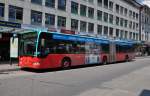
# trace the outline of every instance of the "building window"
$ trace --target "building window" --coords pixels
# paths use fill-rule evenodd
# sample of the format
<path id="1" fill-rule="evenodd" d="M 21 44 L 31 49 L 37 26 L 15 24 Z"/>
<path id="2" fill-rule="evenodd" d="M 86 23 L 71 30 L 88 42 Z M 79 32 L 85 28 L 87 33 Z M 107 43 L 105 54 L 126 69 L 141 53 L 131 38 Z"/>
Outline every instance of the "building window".
<path id="1" fill-rule="evenodd" d="M 71 13 L 78 14 L 78 3 L 71 1 Z"/>
<path id="2" fill-rule="evenodd" d="M 124 34 L 124 31 L 122 29 L 120 32 L 120 38 L 123 39 L 124 37 L 123 38 Z"/>
<path id="3" fill-rule="evenodd" d="M 113 2 L 111 1 L 109 1 L 109 9 L 113 11 Z"/>
<path id="4" fill-rule="evenodd" d="M 33 3 L 37 4 L 42 5 L 42 0 L 31 0 L 31 3 Z"/>
<path id="5" fill-rule="evenodd" d="M 88 31 L 89 33 L 93 33 L 94 31 L 94 24 L 92 23 L 88 23 Z"/>
<path id="6" fill-rule="evenodd" d="M 113 24 L 113 15 L 111 14 L 109 14 L 109 23 Z"/>
<path id="7" fill-rule="evenodd" d="M 132 21 L 130 21 L 129 26 L 130 30 L 132 27 Z"/>
<path id="8" fill-rule="evenodd" d="M 119 6 L 120 5 L 116 4 L 116 12 L 119 13 Z"/>
<path id="9" fill-rule="evenodd" d="M 124 9 L 121 5 L 120 7 L 120 14 L 123 14 L 124 10 Z"/>
<path id="10" fill-rule="evenodd" d="M 22 22 L 23 18 L 23 8 L 10 5 L 9 6 L 9 20 L 12 21 Z"/>
<path id="11" fill-rule="evenodd" d="M 128 35 L 128 31 L 125 31 L 125 39 L 127 39 Z"/>
<path id="12" fill-rule="evenodd" d="M 92 0 L 88 0 L 88 2 L 93 4 L 94 1 Z"/>
<path id="13" fill-rule="evenodd" d="M 74 19 L 71 19 L 71 30 L 78 30 L 78 20 Z"/>
<path id="14" fill-rule="evenodd" d="M 119 29 L 116 29 L 116 37 L 119 37 Z"/>
<path id="15" fill-rule="evenodd" d="M 138 20 L 139 16 L 137 12 L 136 15 L 136 20 Z"/>
<path id="16" fill-rule="evenodd" d="M 102 35 L 102 25 L 98 25 L 97 28 L 97 34 Z"/>
<path id="17" fill-rule="evenodd" d="M 132 11 L 130 9 L 129 13 L 129 17 L 132 17 Z"/>
<path id="18" fill-rule="evenodd" d="M 90 8 L 89 6 L 88 11 L 88 17 L 90 18 L 94 18 L 94 8 Z"/>
<path id="19" fill-rule="evenodd" d="M 136 23 L 134 21 L 133 23 L 133 29 L 135 30 L 136 27 Z"/>
<path id="20" fill-rule="evenodd" d="M 102 6 L 102 0 L 97 0 L 98 6 Z"/>
<path id="21" fill-rule="evenodd" d="M 46 13 L 45 15 L 46 21 L 45 19 L 45 24 L 48 25 L 54 26 L 55 24 L 55 15 L 49 14 Z"/>
<path id="22" fill-rule="evenodd" d="M 87 8 L 85 5 L 80 5 L 80 15 L 82 16 L 86 16 L 86 12 Z"/>
<path id="23" fill-rule="evenodd" d="M 133 34 L 133 38 L 135 41 L 136 37 L 136 34 L 134 32 Z"/>
<path id="24" fill-rule="evenodd" d="M 57 23 L 58 27 L 66 27 L 66 17 L 64 17 L 58 16 L 58 18 Z"/>
<path id="25" fill-rule="evenodd" d="M 136 24 L 136 30 L 140 29 L 139 28 L 139 24 L 137 22 Z"/>
<path id="26" fill-rule="evenodd" d="M 129 33 L 129 38 L 132 39 L 132 32 Z"/>
<path id="27" fill-rule="evenodd" d="M 86 32 L 87 23 L 83 21 L 80 21 L 80 31 L 82 32 Z"/>
<path id="28" fill-rule="evenodd" d="M 39 25 L 40 24 L 41 26 L 42 22 L 42 12 L 35 11 L 31 10 L 31 24 L 35 24 Z"/>
<path id="29" fill-rule="evenodd" d="M 55 0 L 46 0 L 45 2 L 45 6 L 55 8 Z"/>
<path id="30" fill-rule="evenodd" d="M 148 32 L 145 32 L 145 39 L 147 42 L 148 38 Z"/>
<path id="31" fill-rule="evenodd" d="M 137 18 L 136 17 L 136 15 L 134 11 L 133 13 L 133 19 Z"/>
<path id="32" fill-rule="evenodd" d="M 111 26 L 109 29 L 109 36 L 113 37 L 113 28 Z"/>
<path id="33" fill-rule="evenodd" d="M 0 17 L 4 17 L 4 7 L 5 7 L 3 3 L 0 3 Z"/>
<path id="34" fill-rule="evenodd" d="M 66 0 L 58 0 L 58 9 L 61 10 L 66 10 Z"/>
<path id="35" fill-rule="evenodd" d="M 108 8 L 108 0 L 104 0 L 104 7 L 107 8 Z"/>
<path id="36" fill-rule="evenodd" d="M 137 32 L 136 34 L 136 39 L 137 41 L 139 36 Z"/>
<path id="37" fill-rule="evenodd" d="M 128 9 L 126 7 L 124 10 L 124 14 L 126 17 L 128 13 Z"/>
<path id="38" fill-rule="evenodd" d="M 123 28 L 124 20 L 122 17 L 120 20 L 120 26 L 122 26 Z"/>
<path id="39" fill-rule="evenodd" d="M 129 20 L 125 20 L 125 23 L 124 25 L 127 29 L 128 21 Z"/>
<path id="40" fill-rule="evenodd" d="M 107 22 L 108 22 L 108 13 L 105 13 L 104 11 L 104 21 Z"/>
<path id="41" fill-rule="evenodd" d="M 106 26 L 104 26 L 104 35 L 107 36 L 108 36 L 108 27 Z"/>
<path id="42" fill-rule="evenodd" d="M 101 22 L 102 18 L 102 11 L 97 10 L 97 20 L 100 20 Z"/>
<path id="43" fill-rule="evenodd" d="M 119 17 L 116 17 L 116 25 L 119 25 Z"/>

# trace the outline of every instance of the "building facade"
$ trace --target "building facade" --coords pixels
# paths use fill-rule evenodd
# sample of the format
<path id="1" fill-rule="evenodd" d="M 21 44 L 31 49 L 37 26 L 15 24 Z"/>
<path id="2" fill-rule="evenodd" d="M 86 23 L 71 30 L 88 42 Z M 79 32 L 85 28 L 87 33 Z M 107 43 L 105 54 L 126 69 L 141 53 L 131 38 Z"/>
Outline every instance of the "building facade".
<path id="1" fill-rule="evenodd" d="M 59 31 L 63 29 L 66 30 L 72 31 L 76 34 L 92 36 L 100 37 L 101 36 L 109 38 L 116 38 L 123 39 L 134 40 L 138 41 L 140 36 L 140 26 L 139 22 L 140 20 L 140 11 L 141 5 L 135 1 L 133 0 L 0 0 L 0 59 L 0 61 L 2 57 L 9 57 L 10 53 L 9 51 L 10 49 L 10 38 L 13 34 L 7 34 L 7 32 L 9 33 L 13 32 L 17 28 L 13 28 L 11 27 L 23 28 L 25 27 L 30 28 L 43 28 L 51 30 L 55 29 Z M 2 56 L 3 52 L 8 54 L 6 56 Z M 3 27 L 8 24 L 10 28 L 8 26 Z M 2 30 L 3 33 L 1 33 Z"/>
<path id="2" fill-rule="evenodd" d="M 150 7 L 146 6 L 148 5 L 143 5 L 142 9 L 141 10 L 141 40 L 143 41 L 150 42 Z"/>
<path id="3" fill-rule="evenodd" d="M 64 28 L 68 30 L 71 30 L 76 31 L 77 34 L 84 34 L 94 36 L 103 36 L 116 38 L 127 39 L 135 40 L 139 40 L 139 13 L 140 3 L 139 5 L 136 1 L 130 0 L 1 0 L 0 3 L 0 20 L 15 22 L 23 24 L 40 26 L 59 29 Z"/>
<path id="4" fill-rule="evenodd" d="M 142 45 L 141 49 L 142 55 L 150 55 L 150 7 L 146 5 L 143 5 L 141 8 L 140 15 L 141 13 L 140 19 L 141 17 L 140 24 L 140 37 L 141 35 L 140 40 L 141 42 L 142 40 Z"/>

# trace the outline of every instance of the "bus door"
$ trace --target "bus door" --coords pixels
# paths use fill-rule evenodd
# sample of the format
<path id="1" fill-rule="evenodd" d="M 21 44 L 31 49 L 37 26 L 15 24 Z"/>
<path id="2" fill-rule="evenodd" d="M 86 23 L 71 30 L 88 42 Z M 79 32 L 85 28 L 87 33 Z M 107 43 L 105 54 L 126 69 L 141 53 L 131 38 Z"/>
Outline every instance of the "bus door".
<path id="1" fill-rule="evenodd" d="M 116 44 L 114 42 L 110 42 L 109 47 L 110 47 L 109 56 L 109 62 L 115 62 L 116 60 Z"/>
<path id="2" fill-rule="evenodd" d="M 85 56 L 85 64 L 93 64 L 100 63 L 100 47 L 97 45 L 93 43 L 86 43 L 85 48 L 86 53 Z"/>

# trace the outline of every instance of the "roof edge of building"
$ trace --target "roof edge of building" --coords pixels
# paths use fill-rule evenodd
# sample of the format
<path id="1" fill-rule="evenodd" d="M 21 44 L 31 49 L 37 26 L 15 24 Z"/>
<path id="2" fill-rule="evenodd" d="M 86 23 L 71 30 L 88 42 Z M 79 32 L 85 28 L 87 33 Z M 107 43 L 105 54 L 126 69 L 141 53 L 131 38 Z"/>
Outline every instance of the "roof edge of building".
<path id="1" fill-rule="evenodd" d="M 140 8 L 140 7 L 144 6 L 135 0 L 122 0 L 133 5 Z"/>

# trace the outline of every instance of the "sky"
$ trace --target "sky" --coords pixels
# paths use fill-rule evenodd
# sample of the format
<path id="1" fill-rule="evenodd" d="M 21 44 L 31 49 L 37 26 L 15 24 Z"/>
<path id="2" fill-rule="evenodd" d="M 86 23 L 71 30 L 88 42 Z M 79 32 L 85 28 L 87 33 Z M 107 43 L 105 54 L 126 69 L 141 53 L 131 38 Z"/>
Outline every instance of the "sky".
<path id="1" fill-rule="evenodd" d="M 144 4 L 149 6 L 150 8 L 150 0 L 144 0 L 143 3 Z"/>
<path id="2" fill-rule="evenodd" d="M 145 1 L 143 0 L 135 0 L 139 2 L 139 3 L 143 3 Z"/>
<path id="3" fill-rule="evenodd" d="M 142 4 L 148 5 L 150 8 L 150 0 L 136 0 Z"/>
<path id="4" fill-rule="evenodd" d="M 141 3 L 141 2 L 145 0 L 136 0 Z"/>

